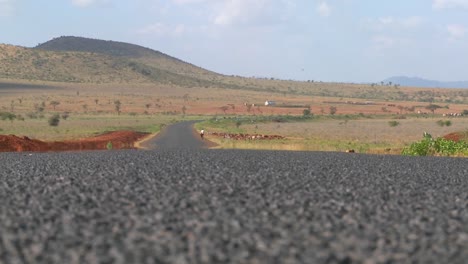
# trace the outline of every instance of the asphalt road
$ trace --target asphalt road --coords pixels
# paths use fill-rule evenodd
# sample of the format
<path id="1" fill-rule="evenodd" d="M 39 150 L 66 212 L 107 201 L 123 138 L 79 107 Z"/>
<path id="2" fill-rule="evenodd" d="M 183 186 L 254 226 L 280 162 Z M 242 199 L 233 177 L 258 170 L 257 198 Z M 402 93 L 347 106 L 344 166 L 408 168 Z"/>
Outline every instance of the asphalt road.
<path id="1" fill-rule="evenodd" d="M 194 129 L 193 126 L 197 121 L 188 121 L 174 124 L 164 128 L 158 136 L 154 139 L 143 143 L 142 146 L 147 149 L 193 149 L 208 148 L 210 144 L 209 144 L 207 140 L 202 140 L 199 135 L 199 132 Z"/>
<path id="2" fill-rule="evenodd" d="M 73 153 L 0 153 L 0 263 L 466 263 L 468 256 L 468 160 L 456 158 L 422 158 L 391 156 L 376 156 L 340 153 L 220 150 L 194 149 L 185 144 L 183 148 L 172 145 L 149 151 L 121 150 Z M 166 135 L 178 136 L 176 131 Z"/>

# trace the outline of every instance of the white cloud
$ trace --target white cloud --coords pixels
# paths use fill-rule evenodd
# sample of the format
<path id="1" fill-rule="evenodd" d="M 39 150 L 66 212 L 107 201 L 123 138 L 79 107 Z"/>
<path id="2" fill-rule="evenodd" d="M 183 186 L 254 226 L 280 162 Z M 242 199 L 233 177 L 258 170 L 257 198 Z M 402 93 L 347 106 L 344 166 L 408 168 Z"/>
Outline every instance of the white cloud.
<path id="1" fill-rule="evenodd" d="M 0 0 L 0 17 L 4 17 L 9 16 L 13 13 L 13 0 Z"/>
<path id="2" fill-rule="evenodd" d="M 424 23 L 424 19 L 421 17 L 417 16 L 413 16 L 411 17 L 405 18 L 403 19 L 399 22 L 401 26 L 402 26 L 405 28 L 416 28 L 420 26 Z"/>
<path id="3" fill-rule="evenodd" d="M 384 55 L 390 50 L 402 50 L 400 49 L 406 50 L 413 49 L 410 47 L 414 46 L 414 40 L 408 38 L 383 34 L 381 35 L 377 35 L 372 37 L 371 42 L 372 42 L 371 49 L 372 50 L 378 54 Z"/>
<path id="4" fill-rule="evenodd" d="M 390 49 L 397 49 L 410 46 L 416 42 L 418 42 L 418 37 L 423 30 L 424 20 L 422 17 L 416 16 L 405 17 L 401 18 L 388 16 L 389 17 L 382 17 L 375 19 L 370 19 L 365 22 L 365 28 L 372 33 L 370 38 L 372 49 L 379 53 L 384 52 Z"/>
<path id="5" fill-rule="evenodd" d="M 110 2 L 110 0 L 72 0 L 72 4 L 75 6 L 82 8 L 86 8 L 97 4 L 103 5 L 111 3 Z"/>
<path id="6" fill-rule="evenodd" d="M 459 39 L 464 37 L 468 31 L 468 29 L 461 25 L 453 24 L 447 26 L 447 30 L 450 36 L 450 40 L 454 40 Z"/>
<path id="7" fill-rule="evenodd" d="M 317 7 L 317 9 L 316 9 L 320 16 L 325 17 L 327 17 L 331 15 L 331 7 L 325 2 L 321 2 Z"/>
<path id="8" fill-rule="evenodd" d="M 214 25 L 221 26 L 229 26 L 242 24 L 263 23 L 268 23 L 272 21 L 283 21 L 291 18 L 292 11 L 296 9 L 296 4 L 294 0 L 171 0 L 171 2 L 179 6 L 193 6 L 193 9 L 201 10 L 205 17 Z"/>
<path id="9" fill-rule="evenodd" d="M 397 40 L 395 38 L 388 36 L 384 35 L 380 35 L 378 36 L 374 36 L 372 39 L 372 41 L 377 49 L 381 50 L 382 49 L 386 49 L 391 48 L 396 44 Z"/>
<path id="10" fill-rule="evenodd" d="M 174 30 L 172 32 L 173 35 L 176 36 L 180 36 L 184 34 L 187 30 L 186 26 L 182 24 L 178 24 L 180 25 L 175 26 Z"/>
<path id="11" fill-rule="evenodd" d="M 390 17 L 383 17 L 376 19 L 370 19 L 366 21 L 366 28 L 373 31 L 378 31 L 378 32 L 394 30 L 392 31 L 400 31 L 416 29 L 423 25 L 424 21 L 422 17 L 417 16 L 413 16 L 404 18 L 397 18 L 389 16 Z"/>
<path id="12" fill-rule="evenodd" d="M 149 25 L 137 31 L 137 33 L 144 35 L 152 35 L 160 37 L 167 36 L 178 37 L 189 31 L 189 29 L 186 25 L 181 24 L 174 26 L 167 25 L 162 23 L 156 23 Z"/>
<path id="13" fill-rule="evenodd" d="M 250 0 L 231 0 L 229 1 L 224 1 L 221 7 L 215 16 L 214 20 L 214 24 L 219 25 L 230 25 L 238 23 L 247 23 L 252 20 L 261 15 L 264 10 L 272 0 L 258 0 L 254 1 Z"/>
<path id="14" fill-rule="evenodd" d="M 174 3 L 182 5 L 187 4 L 199 3 L 206 2 L 206 0 L 173 0 Z"/>
<path id="15" fill-rule="evenodd" d="M 91 5 L 96 1 L 94 0 L 72 0 L 72 4 L 79 7 L 87 7 Z"/>
<path id="16" fill-rule="evenodd" d="M 468 8 L 468 0 L 433 0 L 433 5 L 432 5 L 434 9 L 439 9 L 458 8 Z"/>

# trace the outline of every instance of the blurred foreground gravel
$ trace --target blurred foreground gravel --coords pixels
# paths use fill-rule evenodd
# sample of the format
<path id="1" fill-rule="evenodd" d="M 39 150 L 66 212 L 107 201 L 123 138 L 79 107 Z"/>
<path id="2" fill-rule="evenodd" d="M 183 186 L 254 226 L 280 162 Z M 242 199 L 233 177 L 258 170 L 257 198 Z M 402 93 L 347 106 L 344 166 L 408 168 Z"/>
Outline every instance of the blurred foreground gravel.
<path id="1" fill-rule="evenodd" d="M 459 158 L 420 158 L 389 156 L 374 156 L 339 153 L 291 152 L 175 149 L 111 151 L 72 153 L 0 153 L 0 263 L 468 263 L 468 160 Z"/>

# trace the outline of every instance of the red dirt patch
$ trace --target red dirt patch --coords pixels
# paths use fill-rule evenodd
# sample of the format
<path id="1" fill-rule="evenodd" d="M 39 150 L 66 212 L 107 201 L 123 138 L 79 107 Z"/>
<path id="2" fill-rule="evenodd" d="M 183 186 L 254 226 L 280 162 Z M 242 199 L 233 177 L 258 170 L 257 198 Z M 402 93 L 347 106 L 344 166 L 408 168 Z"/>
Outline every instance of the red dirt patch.
<path id="1" fill-rule="evenodd" d="M 135 148 L 134 143 L 149 135 L 148 133 L 129 131 L 116 131 L 114 132 L 110 132 L 94 137 L 77 140 L 64 141 L 46 142 L 25 137 L 20 137 L 12 135 L 0 135 L 0 152 L 11 152 L 34 151 L 46 152 L 47 151 L 62 151 L 85 150 L 102 150 L 107 149 L 107 145 L 110 141 L 112 144 L 112 149 L 130 149 Z"/>
<path id="2" fill-rule="evenodd" d="M 442 137 L 445 139 L 450 140 L 457 142 L 461 140 L 464 140 L 465 139 L 465 135 L 463 133 L 457 132 L 452 133 L 448 134 Z"/>

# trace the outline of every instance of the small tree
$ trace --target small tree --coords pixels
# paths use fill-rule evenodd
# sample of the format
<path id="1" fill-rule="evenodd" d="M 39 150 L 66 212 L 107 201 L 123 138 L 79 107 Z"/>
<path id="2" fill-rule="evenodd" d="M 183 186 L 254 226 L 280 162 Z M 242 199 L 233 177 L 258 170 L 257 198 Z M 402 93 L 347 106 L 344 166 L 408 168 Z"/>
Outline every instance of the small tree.
<path id="1" fill-rule="evenodd" d="M 436 110 L 443 107 L 440 106 L 435 104 L 429 104 L 429 105 L 425 107 L 425 109 L 430 110 L 434 115 L 435 110 Z"/>
<path id="2" fill-rule="evenodd" d="M 50 105 L 52 105 L 54 110 L 56 109 L 56 106 L 60 105 L 60 102 L 58 101 L 52 101 L 51 100 Z"/>
<path id="3" fill-rule="evenodd" d="M 335 115 L 337 111 L 337 108 L 334 106 L 330 106 L 329 111 L 330 111 L 330 115 Z"/>
<path id="4" fill-rule="evenodd" d="M 121 104 L 120 100 L 115 100 L 114 103 L 115 110 L 117 111 L 118 115 L 120 115 L 121 109 Z"/>
<path id="5" fill-rule="evenodd" d="M 398 105 L 397 107 L 399 110 L 402 115 L 404 108 L 405 110 L 405 107 L 401 105 Z"/>
<path id="6" fill-rule="evenodd" d="M 187 109 L 185 105 L 181 108 L 181 110 L 182 112 L 185 117 L 186 111 Z"/>
<path id="7" fill-rule="evenodd" d="M 303 116 L 305 117 L 309 117 L 311 114 L 311 110 L 309 109 L 304 109 L 303 112 Z"/>
<path id="8" fill-rule="evenodd" d="M 58 126 L 60 121 L 60 117 L 59 114 L 55 114 L 49 118 L 48 121 L 49 125 L 52 126 Z"/>
<path id="9" fill-rule="evenodd" d="M 230 108 L 227 106 L 223 106 L 219 108 L 224 112 L 225 115 L 226 113 L 226 111 Z"/>
<path id="10" fill-rule="evenodd" d="M 35 107 L 36 112 L 40 113 L 44 111 L 45 108 L 44 107 L 42 104 L 34 104 L 34 109 Z"/>

